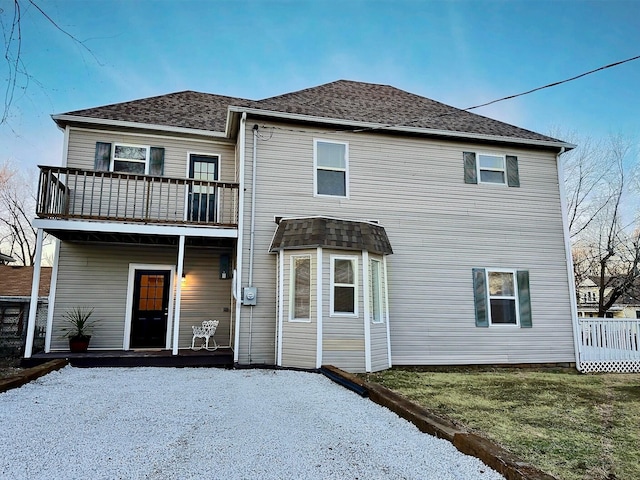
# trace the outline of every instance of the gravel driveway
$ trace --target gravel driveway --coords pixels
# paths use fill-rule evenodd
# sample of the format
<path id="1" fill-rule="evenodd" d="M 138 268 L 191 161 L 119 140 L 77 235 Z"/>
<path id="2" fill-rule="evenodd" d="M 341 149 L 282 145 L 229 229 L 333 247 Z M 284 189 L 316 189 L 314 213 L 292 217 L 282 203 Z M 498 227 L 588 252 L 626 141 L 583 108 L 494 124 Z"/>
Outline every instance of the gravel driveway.
<path id="1" fill-rule="evenodd" d="M 504 478 L 477 459 L 459 453 L 449 442 L 421 433 L 412 425 L 386 409 L 358 396 L 318 374 L 291 371 L 151 368 L 114 368 L 82 369 L 66 367 L 19 388 L 0 394 L 0 478 L 15 479 L 383 479 L 491 480 Z"/>

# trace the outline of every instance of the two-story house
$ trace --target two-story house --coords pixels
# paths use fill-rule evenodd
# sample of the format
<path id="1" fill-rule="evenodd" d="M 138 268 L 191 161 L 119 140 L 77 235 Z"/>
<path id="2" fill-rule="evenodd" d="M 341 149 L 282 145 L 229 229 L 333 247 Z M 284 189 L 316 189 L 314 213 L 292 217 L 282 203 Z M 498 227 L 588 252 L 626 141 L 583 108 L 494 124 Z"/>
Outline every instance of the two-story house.
<path id="1" fill-rule="evenodd" d="M 575 296 L 563 206 L 560 156 L 571 144 L 387 86 L 338 80 L 318 87 L 256 101 L 187 91 L 52 116 L 65 135 L 62 167 L 42 166 L 36 227 L 57 239 L 46 343 L 48 353 L 68 348 L 59 335 L 63 313 L 76 305 L 92 306 L 99 321 L 91 341 L 91 350 L 166 349 L 177 355 L 191 346 L 191 327 L 210 317 L 220 321 L 215 337 L 218 344 L 231 349 L 237 365 L 264 364 L 313 369 L 328 363 L 356 372 L 381 370 L 393 365 L 574 363 Z"/>

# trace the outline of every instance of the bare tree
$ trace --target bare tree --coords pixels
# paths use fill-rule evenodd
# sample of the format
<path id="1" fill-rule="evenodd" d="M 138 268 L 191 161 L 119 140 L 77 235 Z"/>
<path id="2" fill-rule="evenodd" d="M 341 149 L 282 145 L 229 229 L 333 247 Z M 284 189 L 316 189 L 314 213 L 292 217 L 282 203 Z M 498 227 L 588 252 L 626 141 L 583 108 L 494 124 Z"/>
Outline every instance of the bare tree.
<path id="1" fill-rule="evenodd" d="M 35 211 L 35 198 L 32 192 L 35 192 L 34 182 L 28 180 L 7 162 L 0 167 L 0 244 L 3 252 L 15 258 L 18 262 L 25 266 L 34 264 L 36 245 L 36 231 L 30 223 Z"/>
<path id="2" fill-rule="evenodd" d="M 637 162 L 632 161 L 632 142 L 619 135 L 609 137 L 605 142 L 594 143 L 587 139 L 583 147 L 578 149 L 565 160 L 565 178 L 570 232 L 572 238 L 575 281 L 578 285 L 588 276 L 598 285 L 598 316 L 602 317 L 620 298 L 628 293 L 640 278 L 640 228 L 638 224 L 638 191 L 631 188 L 637 176 Z"/>
<path id="3" fill-rule="evenodd" d="M 23 60 L 22 44 L 23 36 L 23 23 L 26 19 L 25 14 L 28 10 L 34 10 L 39 16 L 43 17 L 50 26 L 66 36 L 83 50 L 90 54 L 99 65 L 101 65 L 94 53 L 86 44 L 71 33 L 63 28 L 40 6 L 41 2 L 34 0 L 5 0 L 0 6 L 0 27 L 2 31 L 4 43 L 4 52 L 5 67 L 3 71 L 6 82 L 4 93 L 4 101 L 0 111 L 0 125 L 7 123 L 15 97 L 17 91 L 26 91 L 30 83 L 41 84 L 29 74 L 26 64 Z"/>

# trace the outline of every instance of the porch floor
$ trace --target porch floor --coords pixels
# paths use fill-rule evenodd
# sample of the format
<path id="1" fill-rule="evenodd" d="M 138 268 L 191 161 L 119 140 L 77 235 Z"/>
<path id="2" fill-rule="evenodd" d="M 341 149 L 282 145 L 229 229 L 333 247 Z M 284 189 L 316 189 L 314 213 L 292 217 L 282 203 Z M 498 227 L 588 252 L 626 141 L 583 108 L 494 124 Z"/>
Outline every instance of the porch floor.
<path id="1" fill-rule="evenodd" d="M 233 350 L 229 348 L 219 348 L 214 351 L 199 350 L 195 351 L 189 349 L 179 350 L 178 355 L 172 355 L 172 350 L 133 350 L 129 351 L 117 350 L 98 350 L 85 353 L 72 353 L 65 351 L 33 354 L 31 358 L 21 360 L 21 365 L 26 368 L 31 367 L 56 359 L 67 359 L 72 366 L 79 367 L 205 367 L 215 367 L 228 368 L 233 367 Z"/>

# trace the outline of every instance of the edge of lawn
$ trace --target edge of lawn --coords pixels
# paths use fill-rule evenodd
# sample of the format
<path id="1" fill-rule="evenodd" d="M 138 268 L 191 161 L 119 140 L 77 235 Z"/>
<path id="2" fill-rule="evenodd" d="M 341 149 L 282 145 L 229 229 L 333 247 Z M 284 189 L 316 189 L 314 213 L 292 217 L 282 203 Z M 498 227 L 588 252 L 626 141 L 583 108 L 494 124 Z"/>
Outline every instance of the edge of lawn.
<path id="1" fill-rule="evenodd" d="M 346 387 L 360 392 L 365 391 L 370 400 L 389 409 L 398 415 L 414 424 L 420 431 L 449 441 L 461 452 L 475 457 L 504 476 L 508 480 L 558 480 L 554 477 L 540 470 L 491 441 L 485 438 L 470 432 L 463 426 L 448 419 L 437 415 L 423 407 L 412 402 L 405 397 L 379 384 L 366 381 L 354 374 L 349 373 L 330 365 L 325 365 L 322 370 L 328 372 L 330 377 L 337 376 L 337 381 Z"/>

